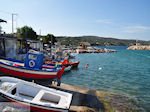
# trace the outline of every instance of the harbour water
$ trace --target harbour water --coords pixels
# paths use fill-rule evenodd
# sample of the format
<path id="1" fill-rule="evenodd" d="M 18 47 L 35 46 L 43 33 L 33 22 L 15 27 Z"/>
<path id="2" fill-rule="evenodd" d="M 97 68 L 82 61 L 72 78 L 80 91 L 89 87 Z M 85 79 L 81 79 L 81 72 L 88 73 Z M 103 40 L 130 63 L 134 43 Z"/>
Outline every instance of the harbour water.
<path id="1" fill-rule="evenodd" d="M 78 68 L 75 68 L 68 72 L 64 73 L 61 81 L 64 83 L 69 84 L 83 88 L 91 89 L 115 93 L 116 94 L 127 96 L 137 101 L 142 107 L 146 112 L 150 112 L 150 51 L 138 50 L 139 51 L 133 50 L 126 50 L 127 47 L 108 47 L 108 48 L 117 50 L 117 52 L 113 53 L 95 53 L 81 54 L 77 55 L 75 59 L 73 60 L 77 60 L 80 61 Z M 89 65 L 87 69 L 84 67 L 88 64 Z M 99 47 L 102 48 L 107 48 L 105 47 Z"/>
<path id="2" fill-rule="evenodd" d="M 141 50 L 141 51 L 126 50 L 127 47 L 109 47 L 118 51 L 115 53 L 102 53 L 98 54 L 94 53 L 88 54 L 79 54 L 76 58 L 75 60 L 79 60 L 80 62 L 78 69 L 73 69 L 69 72 L 65 73 L 63 77 L 62 78 L 62 82 L 65 83 L 85 88 L 91 89 L 95 89 L 114 93 L 127 96 L 134 99 L 139 102 L 141 106 L 145 109 L 146 112 L 150 112 L 150 51 L 145 51 Z M 90 64 L 89 65 L 87 69 L 85 68 L 86 64 Z"/>

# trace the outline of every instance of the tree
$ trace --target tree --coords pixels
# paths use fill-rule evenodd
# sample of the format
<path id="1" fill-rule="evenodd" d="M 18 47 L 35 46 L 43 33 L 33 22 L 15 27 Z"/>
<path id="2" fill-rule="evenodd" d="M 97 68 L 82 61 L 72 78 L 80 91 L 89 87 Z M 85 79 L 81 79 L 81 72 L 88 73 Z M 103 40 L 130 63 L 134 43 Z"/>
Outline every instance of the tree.
<path id="1" fill-rule="evenodd" d="M 26 26 L 25 26 L 21 28 L 18 28 L 17 31 L 17 37 L 20 39 L 26 40 L 27 38 L 30 39 L 37 39 L 37 35 L 35 31 L 30 27 Z"/>
<path id="2" fill-rule="evenodd" d="M 53 43 L 50 45 L 54 45 L 54 44 L 56 41 L 57 43 L 56 38 L 53 34 L 47 34 L 46 36 L 42 36 L 43 42 L 43 43 L 48 44 Z"/>

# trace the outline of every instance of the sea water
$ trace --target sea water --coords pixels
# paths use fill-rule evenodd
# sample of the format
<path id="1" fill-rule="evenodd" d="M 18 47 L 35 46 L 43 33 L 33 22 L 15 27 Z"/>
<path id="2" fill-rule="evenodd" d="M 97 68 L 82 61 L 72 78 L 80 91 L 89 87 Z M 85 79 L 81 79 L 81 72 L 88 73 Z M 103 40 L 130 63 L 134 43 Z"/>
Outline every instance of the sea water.
<path id="1" fill-rule="evenodd" d="M 126 50 L 127 47 L 109 47 L 118 51 L 114 53 L 102 53 L 96 54 L 98 53 L 85 54 L 81 54 L 77 55 L 75 60 L 81 61 L 78 67 L 78 69 L 74 69 L 67 73 L 64 74 L 62 78 L 62 82 L 82 87 L 84 88 L 101 90 L 129 96 L 139 101 L 139 102 L 142 106 L 147 112 L 150 112 L 150 51 L 138 50 Z M 88 68 L 87 69 L 85 68 L 86 64 L 88 64 Z M 103 48 L 105 47 L 100 47 Z"/>
<path id="2" fill-rule="evenodd" d="M 126 50 L 127 47 L 109 47 L 110 49 L 114 49 L 118 51 L 114 53 L 99 53 L 81 54 L 77 55 L 75 59 L 74 60 L 80 61 L 78 68 L 75 68 L 70 71 L 63 74 L 61 82 L 66 83 L 84 88 L 90 89 L 94 89 L 103 91 L 112 92 L 121 95 L 125 95 L 130 97 L 138 101 L 147 112 L 150 112 L 150 51 L 138 50 Z M 88 63 L 88 67 L 86 69 L 85 67 Z M 107 47 L 99 47 L 102 48 L 109 48 Z"/>

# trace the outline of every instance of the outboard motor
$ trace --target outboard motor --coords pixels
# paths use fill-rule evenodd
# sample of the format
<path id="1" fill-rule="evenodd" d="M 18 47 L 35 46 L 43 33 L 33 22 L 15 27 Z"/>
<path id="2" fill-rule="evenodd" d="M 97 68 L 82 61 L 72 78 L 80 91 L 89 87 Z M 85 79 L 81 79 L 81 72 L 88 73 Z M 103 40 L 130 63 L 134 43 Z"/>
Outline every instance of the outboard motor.
<path id="1" fill-rule="evenodd" d="M 41 69 L 43 64 L 43 55 L 44 54 L 31 52 L 27 54 L 25 58 L 25 67 L 30 68 Z"/>

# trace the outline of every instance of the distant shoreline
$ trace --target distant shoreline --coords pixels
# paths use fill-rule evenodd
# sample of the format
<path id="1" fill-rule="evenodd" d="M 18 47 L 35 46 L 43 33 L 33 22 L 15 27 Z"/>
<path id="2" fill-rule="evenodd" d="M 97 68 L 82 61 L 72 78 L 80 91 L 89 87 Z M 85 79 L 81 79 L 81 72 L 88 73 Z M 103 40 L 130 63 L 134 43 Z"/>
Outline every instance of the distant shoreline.
<path id="1" fill-rule="evenodd" d="M 81 42 L 87 42 L 92 46 L 131 46 L 136 44 L 136 40 L 122 39 L 113 38 L 109 38 L 94 36 L 86 36 L 72 37 L 56 36 L 56 39 L 59 43 L 60 41 L 62 45 L 71 46 L 79 46 L 77 45 Z M 142 45 L 150 45 L 150 41 L 138 40 L 138 44 L 139 43 Z"/>

